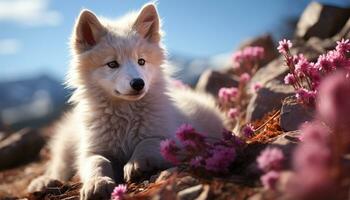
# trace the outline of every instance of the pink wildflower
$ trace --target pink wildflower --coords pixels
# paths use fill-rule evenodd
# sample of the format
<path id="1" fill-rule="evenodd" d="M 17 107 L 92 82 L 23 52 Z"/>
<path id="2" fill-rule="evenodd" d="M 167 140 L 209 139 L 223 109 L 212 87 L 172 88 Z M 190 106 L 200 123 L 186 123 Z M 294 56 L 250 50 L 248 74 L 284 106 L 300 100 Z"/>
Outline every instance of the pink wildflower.
<path id="1" fill-rule="evenodd" d="M 316 91 L 312 91 L 302 88 L 301 88 L 296 91 L 296 96 L 297 100 L 305 104 L 306 105 L 313 106 L 315 105 Z"/>
<path id="2" fill-rule="evenodd" d="M 269 171 L 260 178 L 263 185 L 265 189 L 275 190 L 276 188 L 276 184 L 280 176 L 280 173 L 276 171 Z"/>
<path id="3" fill-rule="evenodd" d="M 229 166 L 235 158 L 235 150 L 231 147 L 227 147 L 218 145 L 213 147 L 215 148 L 211 151 L 212 155 L 205 160 L 206 165 L 205 167 L 208 171 L 217 172 L 222 172 L 228 169 Z"/>
<path id="4" fill-rule="evenodd" d="M 314 67 L 309 68 L 308 73 L 309 73 L 308 76 L 310 78 L 311 82 L 311 88 L 312 90 L 316 90 L 317 92 L 317 89 L 321 81 L 321 74 L 317 66 L 315 65 L 312 66 Z"/>
<path id="5" fill-rule="evenodd" d="M 262 59 L 264 56 L 264 48 L 257 46 L 250 46 L 252 47 L 247 47 L 244 49 L 243 50 L 243 54 L 245 55 L 246 59 L 251 60 L 255 60 Z"/>
<path id="6" fill-rule="evenodd" d="M 204 162 L 204 160 L 202 156 L 196 156 L 196 157 L 191 159 L 189 163 L 191 167 L 198 168 L 198 167 L 202 167 Z"/>
<path id="7" fill-rule="evenodd" d="M 332 127 L 340 127 L 344 128 L 346 127 L 350 128 L 350 119 L 349 115 L 350 111 L 350 79 L 345 77 L 345 73 L 339 72 L 326 78 L 322 83 L 319 90 L 317 110 L 320 117 L 323 120 Z"/>
<path id="8" fill-rule="evenodd" d="M 301 143 L 303 144 L 299 145 L 294 153 L 293 158 L 293 164 L 297 172 L 302 172 L 305 174 L 310 174 L 310 175 L 315 172 L 324 169 L 326 172 L 329 168 L 329 167 L 331 160 L 331 153 L 329 148 L 328 147 L 321 143 Z"/>
<path id="9" fill-rule="evenodd" d="M 344 55 L 348 52 L 350 51 L 350 40 L 348 39 L 345 40 L 344 37 L 341 41 L 337 41 L 336 51 L 337 50 L 339 52 Z"/>
<path id="10" fill-rule="evenodd" d="M 309 69 L 313 67 L 312 66 L 305 57 L 301 54 L 298 57 L 298 61 L 295 65 L 295 71 L 298 75 L 302 77 L 302 76 L 310 74 L 309 73 Z"/>
<path id="11" fill-rule="evenodd" d="M 218 94 L 220 101 L 226 103 L 224 102 L 228 102 L 234 100 L 234 98 L 236 98 L 238 94 L 238 89 L 234 87 L 228 88 L 227 88 L 224 87 L 219 90 L 219 94 Z"/>
<path id="12" fill-rule="evenodd" d="M 253 126 L 251 124 L 247 124 L 242 130 L 243 136 L 247 138 L 249 138 L 253 136 L 254 136 L 255 133 L 254 130 Z"/>
<path id="13" fill-rule="evenodd" d="M 301 127 L 302 132 L 300 138 L 301 141 L 305 143 L 316 143 L 324 145 L 328 145 L 329 143 L 330 132 L 327 127 L 318 122 L 311 122 L 313 123 L 306 122 L 308 123 L 304 123 Z"/>
<path id="14" fill-rule="evenodd" d="M 240 147 L 244 145 L 245 143 L 242 139 L 233 134 L 232 132 L 225 129 L 224 130 L 222 134 L 223 134 L 223 142 L 227 145 L 235 147 Z"/>
<path id="15" fill-rule="evenodd" d="M 188 140 L 188 135 L 195 132 L 195 130 L 191 125 L 187 124 L 182 124 L 176 131 L 176 135 L 180 141 L 183 141 Z"/>
<path id="16" fill-rule="evenodd" d="M 334 186 L 333 181 L 330 175 L 331 153 L 329 147 L 323 145 L 322 143 L 310 142 L 305 141 L 305 143 L 301 143 L 297 148 L 293 156 L 293 162 L 294 168 L 296 172 L 295 176 L 289 181 L 291 185 L 287 188 L 293 196 L 297 199 L 329 199 L 333 194 L 330 195 L 331 191 Z"/>
<path id="17" fill-rule="evenodd" d="M 247 73 L 242 73 L 244 74 L 240 75 L 240 81 L 239 79 L 240 83 L 244 84 L 248 83 L 251 78 L 251 76 Z"/>
<path id="18" fill-rule="evenodd" d="M 255 83 L 252 87 L 253 92 L 257 92 L 263 87 L 261 83 Z"/>
<path id="19" fill-rule="evenodd" d="M 127 186 L 122 184 L 119 184 L 119 185 L 115 187 L 111 195 L 111 199 L 114 200 L 120 200 L 124 199 L 124 196 L 127 191 Z"/>
<path id="20" fill-rule="evenodd" d="M 296 83 L 296 79 L 294 75 L 290 73 L 289 73 L 285 76 L 284 80 L 285 84 L 294 85 Z"/>
<path id="21" fill-rule="evenodd" d="M 285 54 L 287 54 L 292 46 L 292 44 L 290 40 L 283 39 L 282 41 L 279 41 L 279 45 L 277 49 L 280 53 Z"/>
<path id="22" fill-rule="evenodd" d="M 239 109 L 237 108 L 230 108 L 227 114 L 228 117 L 232 119 L 234 119 L 238 117 L 240 112 L 239 113 Z"/>
<path id="23" fill-rule="evenodd" d="M 235 52 L 232 56 L 233 63 L 238 64 L 242 62 L 243 62 L 244 58 L 243 53 L 242 51 L 237 51 L 239 52 Z M 237 67 L 238 66 L 240 65 L 233 65 Z"/>
<path id="24" fill-rule="evenodd" d="M 259 60 L 264 58 L 264 48 L 257 46 L 250 46 L 252 47 L 247 47 L 233 54 L 232 57 L 233 63 L 238 64 L 240 64 L 246 62 L 250 62 Z M 233 65 L 236 66 L 238 65 Z"/>
<path id="25" fill-rule="evenodd" d="M 188 148 L 198 148 L 202 146 L 203 146 L 205 137 L 201 134 L 196 132 L 194 128 L 190 125 L 186 124 L 184 124 L 180 126 L 176 132 L 176 137 Z"/>
<path id="26" fill-rule="evenodd" d="M 323 72 L 327 73 L 335 70 L 335 67 L 332 62 L 328 57 L 329 56 L 324 55 L 320 55 L 318 58 L 318 59 L 315 66 L 321 71 L 325 71 Z"/>
<path id="27" fill-rule="evenodd" d="M 260 169 L 266 172 L 272 170 L 277 170 L 275 171 L 281 170 L 281 169 L 283 165 L 284 156 L 282 151 L 280 149 L 276 148 L 267 148 L 263 150 L 260 155 L 257 159 L 257 162 Z"/>
<path id="28" fill-rule="evenodd" d="M 174 164 L 178 164 L 179 162 L 177 155 L 180 150 L 177 146 L 175 142 L 175 141 L 168 139 L 161 141 L 160 146 L 160 150 L 163 157 L 167 160 Z"/>

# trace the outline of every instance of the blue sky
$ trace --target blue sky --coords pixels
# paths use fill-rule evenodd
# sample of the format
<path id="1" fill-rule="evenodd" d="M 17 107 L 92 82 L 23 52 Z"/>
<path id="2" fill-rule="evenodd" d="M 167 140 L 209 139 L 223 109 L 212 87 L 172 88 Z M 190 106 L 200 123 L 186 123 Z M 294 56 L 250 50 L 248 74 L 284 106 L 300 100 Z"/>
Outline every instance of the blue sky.
<path id="1" fill-rule="evenodd" d="M 99 0 L 0 0 L 0 81 L 36 75 L 44 73 L 60 78 L 64 77 L 69 61 L 68 39 L 71 33 L 75 18 L 82 8 L 87 8 L 102 16 L 115 18 L 122 15 L 131 10 L 138 10 L 147 0 Z M 170 52 L 188 56 L 203 57 L 233 51 L 242 40 L 267 32 L 276 32 L 283 20 L 291 16 L 298 16 L 310 1 L 306 0 L 222 0 L 218 1 L 188 0 L 158 0 L 158 9 L 164 23 L 163 27 L 166 33 L 165 43 Z M 341 5 L 349 4 L 347 0 L 321 0 L 325 2 Z"/>

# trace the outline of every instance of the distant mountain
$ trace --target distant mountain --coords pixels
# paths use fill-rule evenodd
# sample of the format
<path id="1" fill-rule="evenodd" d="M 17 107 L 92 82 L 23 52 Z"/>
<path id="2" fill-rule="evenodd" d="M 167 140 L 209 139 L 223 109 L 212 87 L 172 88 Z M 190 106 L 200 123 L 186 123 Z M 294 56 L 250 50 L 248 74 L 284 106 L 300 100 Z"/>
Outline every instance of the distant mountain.
<path id="1" fill-rule="evenodd" d="M 63 109 L 69 94 L 64 88 L 60 82 L 46 75 L 20 80 L 4 82 L 0 82 L 0 122 L 11 127 L 16 129 L 28 125 L 34 126 L 41 125 L 45 122 L 46 123 L 59 114 Z"/>

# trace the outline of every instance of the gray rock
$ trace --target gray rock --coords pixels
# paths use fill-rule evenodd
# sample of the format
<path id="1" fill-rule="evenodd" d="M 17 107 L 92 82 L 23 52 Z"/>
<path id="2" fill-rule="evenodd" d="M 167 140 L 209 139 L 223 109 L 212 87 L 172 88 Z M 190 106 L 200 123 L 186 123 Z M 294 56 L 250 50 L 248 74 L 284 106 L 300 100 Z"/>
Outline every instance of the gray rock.
<path id="1" fill-rule="evenodd" d="M 195 199 L 200 195 L 203 190 L 203 185 L 199 184 L 200 185 L 193 186 L 180 191 L 179 193 L 178 191 L 178 198 L 181 200 L 190 200 Z"/>
<path id="2" fill-rule="evenodd" d="M 216 97 L 220 88 L 225 87 L 234 87 L 238 86 L 238 81 L 234 80 L 232 76 L 226 73 L 218 71 L 210 70 L 206 70 L 200 77 L 195 88 L 196 88 L 197 91 L 204 92 L 208 93 Z"/>
<path id="3" fill-rule="evenodd" d="M 0 132 L 0 141 L 4 140 L 9 134 L 6 132 Z"/>
<path id="4" fill-rule="evenodd" d="M 302 105 L 297 102 L 294 96 L 290 96 L 292 97 L 287 97 L 283 102 L 282 106 L 281 111 L 280 125 L 283 131 L 291 131 L 298 130 L 301 124 L 305 122 L 310 121 L 313 119 L 314 113 L 314 109 L 307 107 Z"/>
<path id="5" fill-rule="evenodd" d="M 337 41 L 342 39 L 343 38 L 350 38 L 350 17 L 342 29 L 337 35 L 333 37 L 333 40 Z"/>
<path id="6" fill-rule="evenodd" d="M 274 110 L 278 110 L 281 108 L 282 104 L 282 100 L 288 96 L 294 94 L 294 89 L 290 86 L 282 84 L 278 81 L 274 80 L 276 81 L 271 81 L 264 87 L 260 89 L 257 93 L 253 94 L 252 98 L 251 98 L 247 108 L 246 120 L 247 122 L 254 121 L 260 119 L 266 114 Z"/>
<path id="7" fill-rule="evenodd" d="M 280 58 L 274 60 L 264 67 L 259 69 L 252 78 L 251 81 L 251 83 L 262 83 L 260 84 L 265 85 L 269 82 L 273 80 L 277 80 L 281 82 L 282 83 L 284 77 L 289 71 L 288 67 L 286 65 L 285 67 L 284 61 L 282 57 L 278 57 Z"/>
<path id="8" fill-rule="evenodd" d="M 299 141 L 300 131 L 298 130 L 294 131 L 292 131 L 286 132 L 276 137 L 272 143 L 270 144 L 284 146 L 291 144 L 297 144 Z"/>
<path id="9" fill-rule="evenodd" d="M 295 36 L 307 40 L 311 37 L 328 38 L 333 36 L 339 32 L 350 17 L 350 8 L 343 8 L 327 5 L 323 5 L 316 2 L 311 2 L 308 6 L 304 11 L 300 18 L 299 22 L 298 22 L 296 31 Z"/>
<path id="10" fill-rule="evenodd" d="M 183 189 L 197 185 L 200 183 L 199 180 L 189 175 L 182 177 L 177 180 L 176 186 L 176 190 L 179 191 L 183 190 Z"/>
<path id="11" fill-rule="evenodd" d="M 36 131 L 32 129 L 24 129 L 12 134 L 5 139 L 0 142 L 0 169 L 10 168 L 15 166 L 32 160 L 37 157 L 42 147 L 44 146 L 45 142 L 44 138 Z"/>
<path id="12" fill-rule="evenodd" d="M 157 182 L 155 183 L 166 180 L 172 175 L 174 175 L 172 174 L 178 170 L 178 168 L 177 167 L 173 167 L 162 171 L 159 173 L 155 175 L 151 176 L 150 181 L 151 182 Z"/>

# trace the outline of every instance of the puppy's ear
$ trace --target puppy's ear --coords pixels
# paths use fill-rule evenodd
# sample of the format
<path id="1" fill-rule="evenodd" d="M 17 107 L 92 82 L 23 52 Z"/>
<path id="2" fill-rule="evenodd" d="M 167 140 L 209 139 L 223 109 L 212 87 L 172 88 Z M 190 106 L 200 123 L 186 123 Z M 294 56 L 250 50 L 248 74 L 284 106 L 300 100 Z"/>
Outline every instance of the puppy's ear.
<path id="1" fill-rule="evenodd" d="M 83 52 L 87 50 L 92 48 L 94 46 L 100 41 L 101 37 L 105 35 L 106 34 L 106 30 L 95 15 L 94 13 L 88 10 L 82 10 L 76 22 L 75 27 L 72 38 L 72 44 L 76 51 L 79 52 Z"/>
<path id="2" fill-rule="evenodd" d="M 146 4 L 141 10 L 133 26 L 133 29 L 137 31 L 140 35 L 149 41 L 154 43 L 158 43 L 159 42 L 161 38 L 160 29 L 160 20 L 157 11 L 156 6 L 153 4 Z"/>

